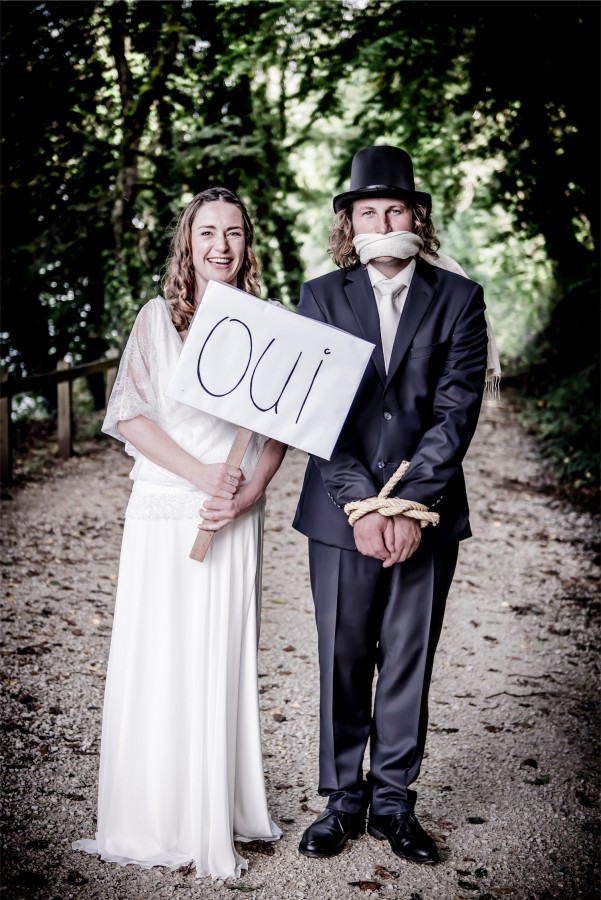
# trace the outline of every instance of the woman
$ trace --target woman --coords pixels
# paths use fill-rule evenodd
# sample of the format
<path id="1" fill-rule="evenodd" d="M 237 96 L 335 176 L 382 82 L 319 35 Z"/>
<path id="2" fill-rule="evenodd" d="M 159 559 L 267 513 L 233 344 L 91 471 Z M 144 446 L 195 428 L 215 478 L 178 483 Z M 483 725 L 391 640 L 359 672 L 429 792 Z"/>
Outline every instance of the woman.
<path id="1" fill-rule="evenodd" d="M 261 753 L 256 670 L 265 489 L 281 463 L 286 447 L 255 434 L 240 468 L 224 463 L 237 430 L 236 426 L 167 398 L 164 392 L 175 367 L 193 315 L 211 278 L 259 294 L 258 270 L 253 250 L 253 228 L 245 207 L 235 194 L 221 187 L 199 193 L 181 214 L 172 243 L 162 297 L 151 299 L 139 313 L 126 346 L 103 425 L 103 431 L 123 441 L 135 461 L 131 474 L 133 485 L 126 513 L 103 715 L 96 841 L 77 841 L 72 847 L 94 853 L 111 862 L 175 868 L 193 861 L 198 877 L 235 878 L 249 865 L 235 850 L 234 841 L 273 840 L 282 835 L 267 811 Z M 188 558 L 200 524 L 202 528 L 216 533 L 203 563 Z"/>

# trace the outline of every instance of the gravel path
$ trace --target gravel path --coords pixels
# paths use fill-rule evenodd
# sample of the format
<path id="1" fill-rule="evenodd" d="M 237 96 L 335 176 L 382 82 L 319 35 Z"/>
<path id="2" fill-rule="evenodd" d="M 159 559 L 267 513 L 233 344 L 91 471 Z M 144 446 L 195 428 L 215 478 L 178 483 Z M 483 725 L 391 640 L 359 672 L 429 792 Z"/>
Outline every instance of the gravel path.
<path id="1" fill-rule="evenodd" d="M 189 870 L 119 868 L 70 849 L 71 840 L 93 834 L 102 700 L 124 507 L 129 489 L 130 462 L 115 441 L 103 440 L 92 452 L 51 467 L 44 477 L 10 491 L 3 501 L 2 676 L 4 846 L 1 896 L 6 900 L 141 900 L 145 898 L 231 898 L 241 891 L 262 900 L 350 900 L 368 895 L 407 900 L 594 898 L 599 897 L 599 733 L 597 520 L 566 505 L 546 489 L 536 451 L 506 405 L 485 410 L 466 463 L 475 538 L 463 544 L 435 666 L 427 754 L 418 786 L 418 816 L 440 845 L 442 864 L 424 869 L 397 859 L 387 846 L 366 836 L 330 861 L 307 860 L 296 852 L 301 833 L 325 805 L 317 793 L 318 680 L 315 630 L 308 578 L 305 540 L 290 527 L 306 456 L 292 449 L 269 491 L 259 681 L 265 768 L 270 806 L 285 835 L 276 845 L 258 845 L 248 855 L 251 870 L 237 882 L 197 880 Z"/>

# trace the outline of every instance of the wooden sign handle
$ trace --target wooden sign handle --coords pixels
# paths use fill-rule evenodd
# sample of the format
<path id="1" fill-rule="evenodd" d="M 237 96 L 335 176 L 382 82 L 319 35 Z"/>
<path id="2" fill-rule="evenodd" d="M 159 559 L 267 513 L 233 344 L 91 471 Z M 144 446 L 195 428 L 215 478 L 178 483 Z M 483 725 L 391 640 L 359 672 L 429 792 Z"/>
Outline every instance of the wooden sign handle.
<path id="1" fill-rule="evenodd" d="M 249 443 L 253 435 L 253 431 L 242 427 L 239 427 L 229 452 L 226 462 L 228 464 L 240 467 Z M 189 555 L 191 559 L 201 562 L 203 561 L 209 548 L 214 532 L 204 531 L 199 529 L 195 542 Z"/>

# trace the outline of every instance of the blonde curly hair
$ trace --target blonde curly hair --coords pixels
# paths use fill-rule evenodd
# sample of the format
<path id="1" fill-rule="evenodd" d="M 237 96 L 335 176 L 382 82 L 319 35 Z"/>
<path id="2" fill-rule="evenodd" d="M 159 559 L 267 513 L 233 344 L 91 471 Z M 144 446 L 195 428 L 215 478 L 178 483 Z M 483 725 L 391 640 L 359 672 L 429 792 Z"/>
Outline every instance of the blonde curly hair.
<path id="1" fill-rule="evenodd" d="M 352 208 L 352 203 L 335 214 L 330 231 L 328 246 L 328 253 L 337 266 L 344 269 L 351 269 L 356 267 L 361 263 L 353 245 Z M 411 207 L 413 219 L 414 231 L 424 242 L 423 252 L 436 256 L 440 245 L 429 210 L 419 203 Z"/>
<path id="2" fill-rule="evenodd" d="M 245 239 L 244 259 L 237 277 L 237 287 L 249 293 L 259 296 L 261 291 L 259 266 L 253 249 L 254 235 L 254 228 L 248 212 L 244 204 L 234 192 L 222 187 L 212 187 L 196 195 L 179 216 L 172 236 L 169 255 L 165 266 L 166 270 L 162 285 L 163 295 L 170 307 L 172 321 L 179 333 L 187 330 L 195 310 L 195 274 L 193 265 L 191 231 L 196 214 L 203 204 L 218 201 L 231 203 L 239 208 L 242 215 Z"/>

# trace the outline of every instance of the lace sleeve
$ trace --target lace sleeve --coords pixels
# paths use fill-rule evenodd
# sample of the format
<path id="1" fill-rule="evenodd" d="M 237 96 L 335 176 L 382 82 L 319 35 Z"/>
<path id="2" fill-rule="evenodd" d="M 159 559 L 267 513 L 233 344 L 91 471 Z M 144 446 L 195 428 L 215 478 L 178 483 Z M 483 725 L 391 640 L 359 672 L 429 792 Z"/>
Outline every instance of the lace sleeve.
<path id="1" fill-rule="evenodd" d="M 161 407 L 158 388 L 158 364 L 154 342 L 152 338 L 152 325 L 153 321 L 151 304 L 147 304 L 139 312 L 124 350 L 113 389 L 108 403 L 102 431 L 124 442 L 125 438 L 119 432 L 117 426 L 119 421 L 126 420 L 142 415 L 160 423 L 161 417 Z"/>

